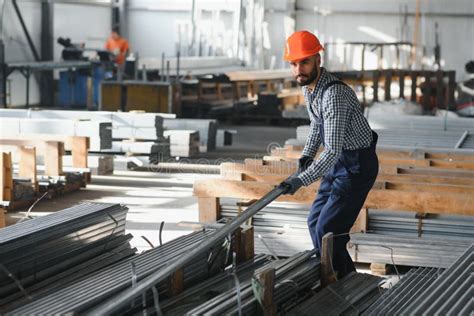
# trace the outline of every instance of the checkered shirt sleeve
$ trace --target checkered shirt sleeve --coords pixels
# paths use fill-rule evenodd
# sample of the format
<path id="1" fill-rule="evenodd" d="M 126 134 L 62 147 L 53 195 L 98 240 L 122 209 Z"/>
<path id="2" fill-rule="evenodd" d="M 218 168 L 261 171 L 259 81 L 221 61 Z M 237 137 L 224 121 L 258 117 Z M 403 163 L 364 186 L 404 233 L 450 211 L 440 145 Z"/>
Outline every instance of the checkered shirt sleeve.
<path id="1" fill-rule="evenodd" d="M 311 121 L 310 127 L 309 134 L 302 152 L 302 156 L 308 156 L 314 158 L 321 144 L 321 137 L 319 131 L 319 126 L 317 122 L 313 120 L 314 121 Z"/>
<path id="2" fill-rule="evenodd" d="M 344 91 L 345 87 L 340 85 L 334 85 L 325 92 L 322 102 L 323 107 L 322 110 L 324 133 L 324 149 L 315 162 L 304 172 L 298 175 L 306 187 L 328 173 L 335 164 L 342 151 L 344 143 L 346 129 L 350 122 L 351 116 L 351 111 Z M 305 149 L 308 147 L 307 153 L 313 153 L 313 148 L 316 152 L 319 146 L 318 138 L 320 142 L 319 130 L 317 133 L 313 133 L 308 139 Z M 311 130 L 318 127 L 317 123 L 312 124 Z"/>

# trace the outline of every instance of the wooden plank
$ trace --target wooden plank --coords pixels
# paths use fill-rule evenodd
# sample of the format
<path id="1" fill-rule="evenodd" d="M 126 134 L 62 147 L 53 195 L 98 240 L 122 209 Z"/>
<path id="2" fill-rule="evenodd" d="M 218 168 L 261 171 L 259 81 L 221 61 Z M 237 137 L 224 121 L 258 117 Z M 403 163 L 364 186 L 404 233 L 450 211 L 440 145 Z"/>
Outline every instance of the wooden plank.
<path id="1" fill-rule="evenodd" d="M 469 215 L 474 215 L 474 194 L 457 193 L 410 191 L 390 189 L 373 189 L 369 193 L 364 207 L 371 208 L 411 211 L 434 213 Z M 276 185 L 271 183 L 214 179 L 210 180 L 198 180 L 194 182 L 193 194 L 199 198 L 218 198 L 223 197 L 245 199 L 259 199 L 273 189 Z M 293 195 L 284 195 L 278 198 L 277 201 L 296 202 L 307 204 L 312 204 L 318 187 L 316 183 L 307 187 L 303 187 Z"/>
<path id="2" fill-rule="evenodd" d="M 5 216 L 6 210 L 2 208 L 0 208 L 0 228 L 2 228 L 6 227 L 6 218 Z"/>
<path id="3" fill-rule="evenodd" d="M 322 241 L 321 258 L 320 277 L 322 286 L 325 287 L 337 281 L 334 271 L 332 262 L 334 257 L 333 241 L 333 237 L 334 237 L 332 232 L 328 232 L 323 236 Z"/>
<path id="4" fill-rule="evenodd" d="M 11 153 L 0 153 L 0 179 L 1 183 L 0 194 L 0 201 L 11 201 L 13 198 L 13 171 L 12 164 Z"/>
<path id="5" fill-rule="evenodd" d="M 199 222 L 204 223 L 210 222 L 214 222 L 220 219 L 220 202 L 219 198 L 211 196 L 198 196 L 199 219 Z"/>
<path id="6" fill-rule="evenodd" d="M 260 300 L 263 306 L 261 306 L 262 310 L 262 314 L 265 316 L 273 316 L 277 315 L 277 307 L 274 301 L 274 289 L 276 277 L 275 276 L 275 268 L 265 268 L 264 270 L 254 276 L 258 283 L 259 284 L 258 289 Z"/>
<path id="7" fill-rule="evenodd" d="M 455 152 L 451 152 L 447 149 L 445 153 L 440 150 L 431 150 L 428 148 L 421 149 L 405 150 L 390 149 L 381 147 L 378 147 L 376 151 L 378 156 L 398 158 L 432 159 L 454 161 L 474 161 L 474 155 L 471 153 Z M 285 145 L 285 147 L 272 148 L 272 156 L 276 156 L 289 157 L 297 159 L 301 156 L 303 148 L 302 146 Z M 317 152 L 320 153 L 321 149 Z"/>
<path id="8" fill-rule="evenodd" d="M 19 177 L 30 178 L 32 182 L 36 193 L 38 193 L 37 171 L 36 166 L 36 147 L 31 147 L 23 146 L 19 148 L 20 157 L 19 166 Z"/>
<path id="9" fill-rule="evenodd" d="M 171 296 L 175 296 L 183 292 L 184 286 L 184 274 L 183 269 L 178 269 L 170 276 L 169 283 L 169 288 Z"/>
<path id="10" fill-rule="evenodd" d="M 354 233 L 367 232 L 368 226 L 368 210 L 367 208 L 363 208 L 360 212 L 355 222 L 350 231 L 352 233 Z"/>
<path id="11" fill-rule="evenodd" d="M 45 166 L 45 170 L 44 174 L 48 176 L 59 176 L 63 174 L 62 165 L 62 157 L 64 154 L 64 147 L 62 142 L 58 142 L 49 141 L 45 143 L 45 155 L 44 160 Z"/>

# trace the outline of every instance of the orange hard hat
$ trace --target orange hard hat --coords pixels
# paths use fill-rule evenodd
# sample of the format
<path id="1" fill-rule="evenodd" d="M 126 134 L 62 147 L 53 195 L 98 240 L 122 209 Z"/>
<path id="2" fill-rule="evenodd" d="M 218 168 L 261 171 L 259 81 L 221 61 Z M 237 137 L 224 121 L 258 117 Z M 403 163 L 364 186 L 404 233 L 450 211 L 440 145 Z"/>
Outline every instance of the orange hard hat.
<path id="1" fill-rule="evenodd" d="M 315 35 L 310 32 L 306 31 L 297 31 L 288 37 L 285 48 L 284 60 L 289 61 L 298 61 L 303 59 L 314 55 L 318 53 L 324 49 L 319 40 Z"/>

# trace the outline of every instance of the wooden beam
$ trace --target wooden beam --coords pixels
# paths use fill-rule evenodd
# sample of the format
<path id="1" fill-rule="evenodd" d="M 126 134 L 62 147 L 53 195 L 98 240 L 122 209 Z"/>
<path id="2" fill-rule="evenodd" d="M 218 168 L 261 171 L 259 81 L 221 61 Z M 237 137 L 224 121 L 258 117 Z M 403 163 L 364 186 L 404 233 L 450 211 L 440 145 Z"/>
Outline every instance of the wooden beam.
<path id="1" fill-rule="evenodd" d="M 1 183 L 0 194 L 0 201 L 13 201 L 13 171 L 12 164 L 11 153 L 0 153 L 0 179 Z"/>
<path id="2" fill-rule="evenodd" d="M 368 228 L 368 208 L 362 208 L 355 222 L 350 231 L 352 233 L 354 233 L 367 232 Z"/>
<path id="3" fill-rule="evenodd" d="M 198 196 L 199 221 L 200 223 L 214 222 L 220 219 L 220 201 L 218 197 L 206 196 Z"/>
<path id="4" fill-rule="evenodd" d="M 254 230 L 253 226 L 248 226 L 236 231 L 234 236 L 235 240 L 236 248 L 236 257 L 237 263 L 241 263 L 249 260 L 254 257 Z"/>
<path id="5" fill-rule="evenodd" d="M 183 269 L 178 269 L 170 276 L 169 283 L 169 287 L 170 293 L 172 297 L 177 295 L 183 292 L 184 286 L 184 274 Z"/>
<path id="6" fill-rule="evenodd" d="M 275 272 L 275 268 L 267 268 L 262 271 L 254 276 L 258 283 L 259 284 L 258 289 L 258 293 L 260 300 L 262 304 L 262 312 L 264 316 L 273 316 L 277 315 L 277 307 L 274 301 L 274 288 L 276 279 Z"/>
<path id="7" fill-rule="evenodd" d="M 39 189 L 37 180 L 36 157 L 36 147 L 31 147 L 23 146 L 19 148 L 20 157 L 19 166 L 19 177 L 30 178 L 33 184 L 36 193 L 38 193 L 38 189 Z"/>
<path id="8" fill-rule="evenodd" d="M 323 236 L 322 240 L 321 259 L 320 275 L 321 285 L 325 287 L 337 281 L 334 271 L 332 262 L 334 257 L 333 244 L 333 232 L 328 232 Z"/>
<path id="9" fill-rule="evenodd" d="M 471 205 L 474 205 L 474 195 L 466 193 L 454 193 L 438 192 L 410 191 L 390 189 L 372 189 L 369 194 L 364 207 L 382 209 L 413 211 L 433 213 L 437 213 L 467 215 L 474 215 L 474 210 Z M 193 189 L 193 194 L 199 198 L 218 198 L 223 197 L 245 199 L 259 199 L 274 188 L 275 184 L 270 183 L 243 181 L 236 181 L 217 179 L 210 180 L 199 180 L 195 181 Z M 278 198 L 277 201 L 296 202 L 308 204 L 312 203 L 316 195 L 317 184 L 313 184 L 302 188 L 293 195 L 284 195 Z"/>
<path id="10" fill-rule="evenodd" d="M 62 165 L 62 157 L 64 154 L 64 145 L 60 142 L 49 141 L 45 143 L 45 154 L 44 158 L 45 168 L 45 175 L 50 176 L 59 176 L 63 174 Z"/>
<path id="11" fill-rule="evenodd" d="M 2 228 L 6 227 L 6 220 L 5 216 L 6 210 L 0 207 L 0 228 Z"/>
<path id="12" fill-rule="evenodd" d="M 474 174 L 470 177 L 466 177 L 466 173 L 461 173 L 455 170 L 436 170 L 438 174 L 432 175 L 430 169 L 412 169 L 400 168 L 397 166 L 382 166 L 381 171 L 376 179 L 382 181 L 406 182 L 429 183 L 470 186 L 474 186 Z M 221 178 L 229 180 L 268 182 L 280 182 L 287 178 L 290 174 L 296 171 L 295 164 L 287 165 L 285 169 L 280 166 L 260 166 L 256 167 L 252 165 L 247 165 L 239 163 L 223 163 L 221 166 Z M 420 170 L 420 174 L 416 174 L 416 170 Z M 404 173 L 408 171 L 411 173 Z"/>

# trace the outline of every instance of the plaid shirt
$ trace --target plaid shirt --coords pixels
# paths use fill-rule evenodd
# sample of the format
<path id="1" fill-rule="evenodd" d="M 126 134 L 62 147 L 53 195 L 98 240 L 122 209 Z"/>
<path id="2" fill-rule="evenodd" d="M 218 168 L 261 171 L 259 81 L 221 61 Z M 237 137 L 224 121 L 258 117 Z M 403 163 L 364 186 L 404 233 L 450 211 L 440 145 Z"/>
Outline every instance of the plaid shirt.
<path id="1" fill-rule="evenodd" d="M 323 143 L 324 149 L 320 155 L 306 171 L 298 175 L 306 187 L 317 180 L 327 174 L 336 163 L 343 150 L 354 150 L 369 147 L 372 141 L 372 136 L 371 129 L 360 108 L 360 104 L 354 91 L 350 88 L 341 84 L 336 84 L 330 87 L 322 94 L 322 90 L 325 85 L 330 82 L 339 79 L 328 72 L 322 66 L 320 78 L 314 90 L 310 91 L 306 85 L 302 89 L 307 105 L 310 118 L 310 131 L 302 154 L 305 156 L 315 157 L 321 143 Z M 324 134 L 324 140 L 320 134 L 320 124 L 323 124 Z M 313 108 L 312 112 L 309 107 Z"/>

